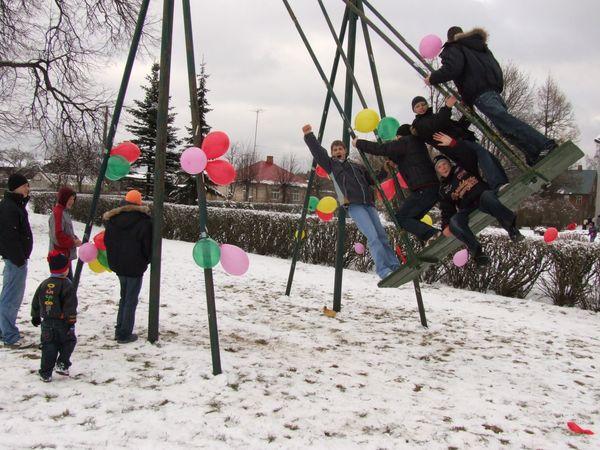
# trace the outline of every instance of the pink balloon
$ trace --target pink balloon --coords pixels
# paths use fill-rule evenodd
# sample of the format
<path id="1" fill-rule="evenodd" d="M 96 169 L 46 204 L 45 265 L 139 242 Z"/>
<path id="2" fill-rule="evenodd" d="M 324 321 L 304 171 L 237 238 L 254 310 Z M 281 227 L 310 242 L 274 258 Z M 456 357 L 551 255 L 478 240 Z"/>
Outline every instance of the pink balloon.
<path id="1" fill-rule="evenodd" d="M 235 180 L 236 176 L 236 172 L 234 168 L 228 161 L 219 159 L 209 161 L 206 166 L 206 172 L 210 179 L 215 183 L 219 185 L 227 185 L 231 183 Z"/>
<path id="2" fill-rule="evenodd" d="M 419 52 L 423 58 L 428 59 L 432 59 L 438 56 L 442 49 L 442 40 L 436 35 L 431 34 L 424 37 L 421 41 L 419 45 Z"/>
<path id="3" fill-rule="evenodd" d="M 235 245 L 225 244 L 220 245 L 221 253 L 220 261 L 223 268 L 229 275 L 240 276 L 245 274 L 249 267 L 249 258 L 245 251 Z"/>
<path id="4" fill-rule="evenodd" d="M 365 250 L 365 246 L 362 243 L 358 242 L 354 244 L 354 249 L 356 253 L 360 255 L 364 254 Z"/>
<path id="5" fill-rule="evenodd" d="M 466 264 L 469 259 L 469 254 L 467 249 L 463 249 L 455 253 L 453 257 L 453 263 L 458 267 L 462 267 Z"/>
<path id="6" fill-rule="evenodd" d="M 98 254 L 98 250 L 92 241 L 79 246 L 78 253 L 79 258 L 82 262 L 87 263 L 92 261 L 96 259 Z"/>
<path id="7" fill-rule="evenodd" d="M 230 141 L 226 133 L 219 131 L 215 131 L 207 134 L 204 139 L 202 145 L 202 149 L 205 152 L 208 159 L 214 159 L 218 158 L 227 152 L 230 145 Z"/>
<path id="8" fill-rule="evenodd" d="M 207 162 L 207 157 L 204 151 L 197 147 L 190 147 L 183 152 L 180 158 L 180 163 L 182 168 L 186 173 L 194 175 L 201 173 L 206 168 Z"/>

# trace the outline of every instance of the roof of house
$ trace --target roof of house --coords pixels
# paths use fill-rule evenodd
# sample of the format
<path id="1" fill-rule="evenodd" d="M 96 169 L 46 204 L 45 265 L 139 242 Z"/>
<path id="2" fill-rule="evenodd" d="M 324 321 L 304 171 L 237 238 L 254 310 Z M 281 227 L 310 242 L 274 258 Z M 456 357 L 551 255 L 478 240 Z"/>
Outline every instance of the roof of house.
<path id="1" fill-rule="evenodd" d="M 307 184 L 307 180 L 302 176 L 293 174 L 277 165 L 266 161 L 260 161 L 249 166 L 249 167 L 256 171 L 256 175 L 254 182 L 269 184 L 281 184 L 281 179 L 290 179 L 290 184 L 305 187 Z M 289 175 L 290 178 L 288 178 L 285 174 Z"/>
<path id="2" fill-rule="evenodd" d="M 593 193 L 596 187 L 597 179 L 597 170 L 568 170 L 554 179 L 551 184 L 550 190 L 556 194 L 571 195 L 585 195 Z"/>

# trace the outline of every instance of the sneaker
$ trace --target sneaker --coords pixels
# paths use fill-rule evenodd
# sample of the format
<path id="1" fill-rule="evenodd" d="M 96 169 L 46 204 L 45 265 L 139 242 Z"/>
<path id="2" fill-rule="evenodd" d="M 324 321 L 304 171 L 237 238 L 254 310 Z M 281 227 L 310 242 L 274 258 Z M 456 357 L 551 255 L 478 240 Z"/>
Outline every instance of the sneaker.
<path id="1" fill-rule="evenodd" d="M 474 256 L 474 260 L 477 266 L 486 266 L 490 264 L 490 257 L 486 254 L 484 253 L 482 249 L 478 249 Z"/>
<path id="2" fill-rule="evenodd" d="M 508 231 L 509 239 L 513 242 L 518 242 L 522 241 L 525 237 L 522 235 L 517 227 L 513 225 Z"/>
<path id="3" fill-rule="evenodd" d="M 50 375 L 43 375 L 40 373 L 39 372 L 39 377 L 42 381 L 47 383 L 52 381 L 52 376 Z"/>
<path id="4" fill-rule="evenodd" d="M 131 335 L 125 338 L 120 339 L 116 339 L 119 344 L 125 344 L 137 341 L 138 337 L 138 335 L 136 334 L 131 334 Z"/>
<path id="5" fill-rule="evenodd" d="M 61 375 L 69 377 L 69 369 L 65 364 L 61 363 L 57 363 L 55 368 L 55 372 Z"/>

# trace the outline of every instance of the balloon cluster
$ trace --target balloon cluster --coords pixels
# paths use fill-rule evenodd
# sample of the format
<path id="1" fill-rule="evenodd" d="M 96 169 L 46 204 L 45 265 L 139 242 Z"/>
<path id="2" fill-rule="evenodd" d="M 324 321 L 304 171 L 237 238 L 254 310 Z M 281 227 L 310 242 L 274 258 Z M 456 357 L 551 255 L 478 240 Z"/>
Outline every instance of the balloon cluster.
<path id="1" fill-rule="evenodd" d="M 228 137 L 224 132 L 219 131 L 215 131 L 206 135 L 202 144 L 201 148 L 195 147 L 190 147 L 183 152 L 180 158 L 180 163 L 183 170 L 187 173 L 192 175 L 196 175 L 205 171 L 209 178 L 217 185 L 227 185 L 233 182 L 236 177 L 236 172 L 233 166 L 227 161 L 219 158 L 225 154 L 229 149 L 230 141 Z"/>
<path id="2" fill-rule="evenodd" d="M 381 120 L 377 112 L 371 109 L 367 108 L 358 113 L 355 118 L 355 129 L 362 133 L 369 133 L 376 130 L 378 136 L 385 142 L 393 140 L 396 138 L 396 134 L 400 124 L 398 120 L 392 117 L 384 117 Z"/>
<path id="3" fill-rule="evenodd" d="M 112 181 L 116 181 L 122 178 L 128 174 L 132 163 L 136 161 L 140 156 L 141 152 L 138 146 L 131 142 L 124 142 L 111 149 L 105 176 Z"/>
<path id="4" fill-rule="evenodd" d="M 249 259 L 247 254 L 240 248 L 234 245 L 228 244 L 223 244 L 219 245 L 216 241 L 208 237 L 204 237 L 197 241 L 193 249 L 193 258 L 197 265 L 204 269 L 212 269 L 220 262 L 222 267 L 229 275 L 240 276 L 245 274 L 249 267 Z"/>
<path id="5" fill-rule="evenodd" d="M 437 57 L 440 53 L 442 49 L 443 44 L 441 39 L 437 35 L 431 34 L 422 38 L 419 45 L 419 52 L 422 57 L 426 59 L 433 59 Z"/>
<path id="6" fill-rule="evenodd" d="M 326 222 L 329 221 L 333 218 L 334 213 L 338 206 L 336 199 L 330 196 L 326 196 L 319 200 L 316 196 L 309 196 L 308 211 L 311 212 L 316 212 L 317 216 L 322 220 Z"/>
<path id="7" fill-rule="evenodd" d="M 89 268 L 95 273 L 101 273 L 105 271 L 111 272 L 108 262 L 104 240 L 105 231 L 103 230 L 94 236 L 93 240 L 84 244 L 79 247 L 78 254 L 80 260 L 85 263 L 88 263 Z"/>

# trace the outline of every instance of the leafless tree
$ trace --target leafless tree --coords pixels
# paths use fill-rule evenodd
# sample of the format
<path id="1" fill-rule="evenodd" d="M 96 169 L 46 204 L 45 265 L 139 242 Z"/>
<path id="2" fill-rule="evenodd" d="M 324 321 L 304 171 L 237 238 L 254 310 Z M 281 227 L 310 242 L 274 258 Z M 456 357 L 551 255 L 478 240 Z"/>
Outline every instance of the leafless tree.
<path id="1" fill-rule="evenodd" d="M 36 164 L 36 160 L 34 154 L 28 151 L 22 150 L 18 148 L 10 148 L 6 149 L 0 150 L 0 162 L 7 167 L 14 169 L 14 172 L 18 172 L 34 168 Z"/>
<path id="2" fill-rule="evenodd" d="M 589 157 L 586 157 L 586 162 L 589 169 L 600 171 L 600 136 L 594 139 L 594 141 L 596 146 L 596 150 L 593 156 Z"/>
<path id="3" fill-rule="evenodd" d="M 543 85 L 538 88 L 537 93 L 537 108 L 535 114 L 535 123 L 545 136 L 559 141 L 570 140 L 577 140 L 579 135 L 579 130 L 575 122 L 575 118 L 572 106 L 566 95 L 562 92 L 550 74 Z"/>
<path id="4" fill-rule="evenodd" d="M 91 179 L 98 175 L 98 169 L 100 165 L 102 146 L 99 142 L 91 143 L 84 136 L 74 140 L 68 139 L 57 139 L 50 148 L 47 158 L 49 162 L 47 166 L 47 170 L 55 174 L 54 180 L 57 188 L 68 180 L 73 179 L 77 185 L 78 192 L 82 192 L 83 183 L 86 178 Z"/>
<path id="5" fill-rule="evenodd" d="M 288 203 L 288 191 L 290 186 L 294 183 L 294 179 L 298 176 L 296 174 L 299 169 L 299 164 L 296 155 L 292 153 L 293 154 L 288 154 L 283 157 L 281 164 L 277 165 L 282 169 L 277 171 L 277 181 L 282 190 L 282 194 L 281 203 Z"/>
<path id="6" fill-rule="evenodd" d="M 244 194 L 244 201 L 249 201 L 252 182 L 256 180 L 258 173 L 258 169 L 256 165 L 260 158 L 253 145 L 248 142 L 242 143 L 236 141 L 231 147 L 227 155 L 228 160 L 234 167 L 237 173 L 236 182 L 231 185 L 231 190 L 228 196 L 233 197 L 237 188 L 241 186 L 245 189 Z"/>
<path id="7" fill-rule="evenodd" d="M 129 43 L 140 6 L 141 0 L 0 0 L 0 133 L 11 133 L 41 129 L 43 138 L 47 140 L 53 132 L 59 130 L 59 135 L 75 137 L 82 136 L 91 141 L 101 133 L 101 110 L 107 95 L 98 88 L 89 75 L 98 71 L 109 57 Z"/>

